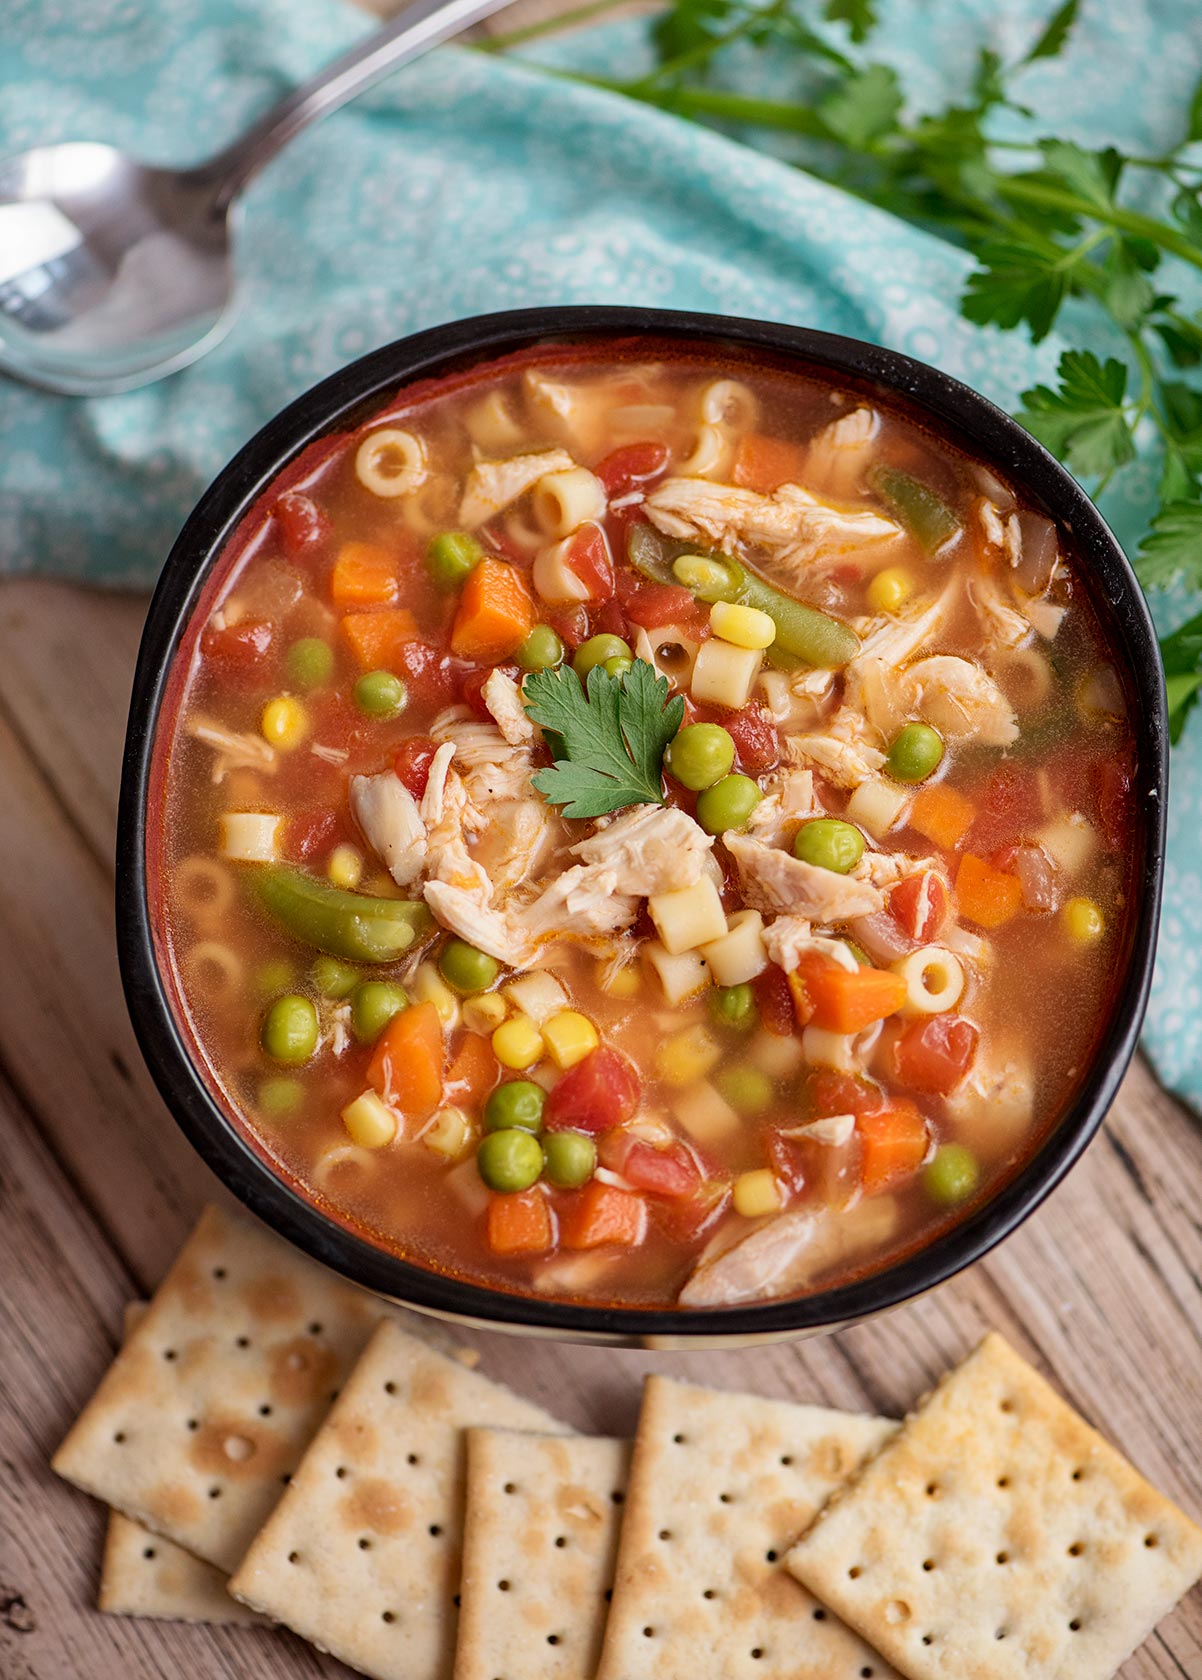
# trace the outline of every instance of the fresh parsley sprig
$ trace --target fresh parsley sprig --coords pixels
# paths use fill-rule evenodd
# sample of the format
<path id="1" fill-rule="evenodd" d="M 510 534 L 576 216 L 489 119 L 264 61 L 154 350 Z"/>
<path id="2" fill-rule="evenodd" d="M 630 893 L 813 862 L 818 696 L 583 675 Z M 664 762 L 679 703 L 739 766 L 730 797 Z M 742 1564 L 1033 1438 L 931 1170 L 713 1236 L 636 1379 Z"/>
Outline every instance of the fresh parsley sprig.
<path id="1" fill-rule="evenodd" d="M 556 738 L 557 763 L 536 773 L 533 784 L 549 803 L 560 805 L 568 818 L 593 818 L 639 803 L 663 804 L 662 762 L 665 750 L 681 725 L 684 707 L 683 696 L 669 696 L 669 682 L 644 661 L 636 660 L 624 676 L 612 676 L 599 666 L 590 669 L 585 686 L 570 667 L 536 672 L 525 679 L 522 702 L 529 717 Z"/>
<path id="2" fill-rule="evenodd" d="M 1153 439 L 1162 461 L 1158 503 L 1139 546 L 1135 567 L 1146 586 L 1202 585 L 1202 316 L 1181 301 L 1173 263 L 1202 270 L 1202 79 L 1191 95 L 1176 142 L 1160 155 L 1145 158 L 1109 147 L 1095 151 L 1046 133 L 1054 121 L 1026 108 L 1014 86 L 1025 67 L 1060 54 L 1076 25 L 1080 0 L 1063 0 L 1023 55 L 1008 63 L 981 47 L 969 93 L 942 109 L 907 118 L 904 91 L 893 68 L 871 57 L 876 0 L 671 0 L 651 29 L 657 60 L 651 72 L 632 79 L 582 79 L 694 119 L 797 136 L 804 168 L 858 196 L 963 245 L 977 260 L 960 303 L 967 319 L 1044 338 L 1059 325 L 1069 299 L 1085 304 L 1084 329 L 1093 320 L 1127 349 L 1124 360 L 1077 347 L 1062 354 L 1055 381 L 1024 392 L 1017 417 L 1098 495 L 1135 460 L 1137 440 Z M 797 69 L 796 100 L 762 100 L 723 83 L 735 44 Z M 1194 660 L 1187 670 L 1168 670 L 1177 730 L 1202 686 L 1202 637 L 1165 642 L 1166 663 Z M 1001 140 L 994 118 L 1003 113 L 1029 137 Z M 1140 182 L 1159 182 L 1151 214 Z M 590 0 L 589 17 L 621 0 Z M 557 23 L 522 31 L 525 41 Z"/>

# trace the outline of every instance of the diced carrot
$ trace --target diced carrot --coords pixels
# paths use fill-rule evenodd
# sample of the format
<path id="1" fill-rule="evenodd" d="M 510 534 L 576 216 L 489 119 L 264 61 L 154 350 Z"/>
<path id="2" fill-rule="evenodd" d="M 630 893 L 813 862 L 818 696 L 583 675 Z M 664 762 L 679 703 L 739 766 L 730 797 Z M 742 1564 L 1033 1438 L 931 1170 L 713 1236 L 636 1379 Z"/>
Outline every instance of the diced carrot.
<path id="1" fill-rule="evenodd" d="M 862 966 L 853 973 L 820 956 L 809 956 L 789 978 L 798 1023 L 845 1035 L 854 1033 L 893 1014 L 902 1007 L 907 995 L 906 984 L 901 977 L 888 971 Z"/>
<path id="2" fill-rule="evenodd" d="M 404 1009 L 392 1018 L 378 1040 L 367 1071 L 368 1084 L 381 1094 L 390 1105 L 407 1117 L 426 1118 L 438 1107 L 443 1091 L 443 1039 L 441 1022 L 434 1004 L 423 1002 Z"/>
<path id="3" fill-rule="evenodd" d="M 419 635 L 414 617 L 406 607 L 381 607 L 374 610 L 347 614 L 341 620 L 341 629 L 360 668 L 364 670 L 394 669 L 399 661 L 399 651 L 403 644 L 413 641 Z"/>
<path id="4" fill-rule="evenodd" d="M 446 1074 L 445 1089 L 447 1100 L 462 1106 L 480 1107 L 495 1085 L 499 1071 L 497 1059 L 487 1038 L 477 1033 L 466 1032 Z"/>
<path id="5" fill-rule="evenodd" d="M 921 787 L 913 799 L 908 823 L 925 837 L 946 850 L 954 850 L 963 840 L 974 820 L 976 813 L 974 805 L 959 791 L 943 784 Z"/>
<path id="6" fill-rule="evenodd" d="M 394 601 L 398 590 L 398 568 L 395 556 L 380 545 L 352 540 L 340 546 L 331 574 L 330 587 L 332 600 L 339 606 L 359 606 L 386 605 Z"/>
<path id="7" fill-rule="evenodd" d="M 451 648 L 456 656 L 482 664 L 497 663 L 513 654 L 530 633 L 535 621 L 534 605 L 526 580 L 515 567 L 493 557 L 485 557 L 471 572 L 463 587 L 451 632 Z"/>
<path id="8" fill-rule="evenodd" d="M 643 1241 L 646 1225 L 646 1209 L 643 1197 L 594 1179 L 572 1196 L 560 1215 L 560 1240 L 563 1247 L 571 1249 L 587 1249 L 605 1246 L 636 1246 Z"/>
<path id="9" fill-rule="evenodd" d="M 773 493 L 782 483 L 799 481 L 805 463 L 804 447 L 780 439 L 752 433 L 743 436 L 736 451 L 732 476 L 735 484 L 765 495 Z"/>
<path id="10" fill-rule="evenodd" d="M 1002 925 L 1018 913 L 1022 904 L 1022 884 L 1017 876 L 998 869 L 984 859 L 968 852 L 960 861 L 955 880 L 955 893 L 961 916 L 981 927 L 991 929 Z"/>
<path id="11" fill-rule="evenodd" d="M 490 1250 L 497 1255 L 512 1255 L 528 1253 L 545 1253 L 553 1247 L 552 1225 L 547 1196 L 536 1190 L 523 1192 L 490 1195 L 487 1213 L 487 1238 Z"/>
<path id="12" fill-rule="evenodd" d="M 916 1106 L 904 1099 L 898 1099 L 885 1108 L 858 1116 L 857 1129 L 861 1142 L 861 1177 L 863 1194 L 871 1196 L 883 1192 L 916 1172 L 921 1165 L 929 1146 L 926 1123 Z"/>

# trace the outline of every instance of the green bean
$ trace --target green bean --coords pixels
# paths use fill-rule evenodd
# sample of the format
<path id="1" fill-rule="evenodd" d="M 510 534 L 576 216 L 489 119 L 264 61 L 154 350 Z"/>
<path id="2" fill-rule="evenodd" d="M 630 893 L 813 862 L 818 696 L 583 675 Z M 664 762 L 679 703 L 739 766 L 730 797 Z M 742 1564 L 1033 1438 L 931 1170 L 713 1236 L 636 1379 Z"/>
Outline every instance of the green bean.
<path id="1" fill-rule="evenodd" d="M 673 555 L 679 552 L 679 547 L 671 544 L 645 523 L 639 522 L 631 525 L 627 542 L 627 557 L 633 567 L 644 576 L 655 582 L 670 584 L 676 582 L 672 568 Z"/>
<path id="2" fill-rule="evenodd" d="M 340 889 L 286 865 L 270 865 L 259 869 L 255 878 L 260 899 L 267 911 L 296 939 L 313 948 L 350 961 L 378 963 L 393 962 L 433 925 L 425 905 L 400 899 L 380 898 Z"/>
<path id="3" fill-rule="evenodd" d="M 826 669 L 843 666 L 856 656 L 860 645 L 858 637 L 847 624 L 793 599 L 749 571 L 745 571 L 738 599 L 744 604 L 761 609 L 773 619 L 778 629 L 773 648 L 795 656 L 811 667 Z"/>
<path id="4" fill-rule="evenodd" d="M 932 556 L 953 538 L 961 530 L 961 522 L 950 506 L 931 487 L 899 468 L 881 462 L 869 474 L 869 485 L 882 499 L 928 555 Z"/>

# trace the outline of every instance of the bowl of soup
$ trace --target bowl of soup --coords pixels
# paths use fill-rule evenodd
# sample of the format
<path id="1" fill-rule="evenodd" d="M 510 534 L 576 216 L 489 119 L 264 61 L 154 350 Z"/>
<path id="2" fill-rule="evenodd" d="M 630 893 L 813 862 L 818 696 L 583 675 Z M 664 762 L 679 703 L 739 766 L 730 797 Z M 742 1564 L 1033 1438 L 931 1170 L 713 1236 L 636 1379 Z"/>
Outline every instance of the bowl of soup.
<path id="1" fill-rule="evenodd" d="M 988 1251 L 1055 1186 L 1097 1129 L 1133 1051 L 1149 985 L 1162 867 L 1166 740 L 1162 680 L 1148 612 L 1123 554 L 1081 489 L 1026 433 L 964 385 L 896 353 L 805 329 L 663 312 L 592 308 L 508 313 L 438 328 L 380 350 L 326 380 L 261 431 L 221 474 L 181 531 L 151 606 L 135 684 L 122 791 L 118 921 L 125 986 L 142 1049 L 176 1119 L 231 1190 L 286 1237 L 363 1285 L 424 1310 L 497 1326 L 611 1340 L 760 1338 L 834 1327 L 916 1295 Z"/>

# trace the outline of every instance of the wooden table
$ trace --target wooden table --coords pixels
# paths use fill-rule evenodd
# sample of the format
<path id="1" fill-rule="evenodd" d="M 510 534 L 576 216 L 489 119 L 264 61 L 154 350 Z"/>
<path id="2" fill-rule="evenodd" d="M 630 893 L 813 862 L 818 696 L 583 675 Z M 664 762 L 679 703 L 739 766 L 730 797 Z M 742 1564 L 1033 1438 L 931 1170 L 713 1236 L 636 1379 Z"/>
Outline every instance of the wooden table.
<path id="1" fill-rule="evenodd" d="M 113 936 L 114 834 L 124 714 L 146 601 L 24 580 L 0 585 L 0 1358 L 0 1675 L 6 1680 L 227 1680 L 346 1673 L 288 1635 L 247 1629 L 218 1630 L 102 1617 L 92 1609 L 104 1513 L 50 1474 L 46 1461 L 113 1355 L 123 1303 L 152 1291 L 205 1201 L 223 1193 L 176 1128 L 145 1073 L 121 1000 Z M 807 1343 L 712 1355 L 653 1355 L 478 1337 L 486 1368 L 583 1428 L 617 1433 L 633 1427 L 642 1377 L 652 1369 L 832 1406 L 900 1413 L 989 1327 L 1000 1329 L 1160 1486 L 1202 1517 L 1202 1128 L 1137 1064 L 1088 1156 L 1038 1214 L 994 1256 L 930 1296 L 865 1326 Z M 1195 1592 L 1122 1671 L 1125 1680 L 1202 1679 L 1202 1592 Z"/>

